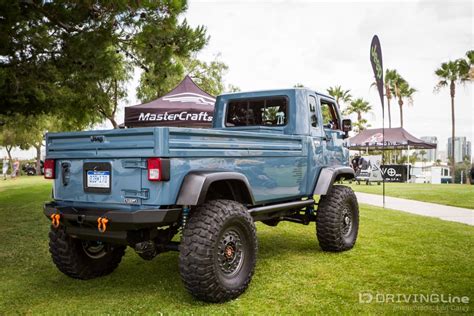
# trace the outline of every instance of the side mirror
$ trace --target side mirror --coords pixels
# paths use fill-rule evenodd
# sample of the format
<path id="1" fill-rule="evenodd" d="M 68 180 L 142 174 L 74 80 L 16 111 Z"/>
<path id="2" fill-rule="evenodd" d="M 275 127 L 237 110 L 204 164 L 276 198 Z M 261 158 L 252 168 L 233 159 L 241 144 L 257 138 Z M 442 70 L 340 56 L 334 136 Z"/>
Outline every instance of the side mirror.
<path id="1" fill-rule="evenodd" d="M 343 119 L 342 122 L 342 130 L 345 134 L 345 138 L 347 138 L 349 137 L 349 133 L 352 129 L 352 123 L 350 119 Z"/>

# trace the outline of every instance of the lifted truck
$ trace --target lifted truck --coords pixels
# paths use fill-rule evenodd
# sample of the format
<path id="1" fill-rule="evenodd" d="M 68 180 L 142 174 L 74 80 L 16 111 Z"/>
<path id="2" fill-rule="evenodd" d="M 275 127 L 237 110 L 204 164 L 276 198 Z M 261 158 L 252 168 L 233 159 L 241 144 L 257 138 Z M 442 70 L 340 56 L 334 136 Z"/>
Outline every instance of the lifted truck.
<path id="1" fill-rule="evenodd" d="M 44 213 L 52 222 L 49 246 L 53 261 L 60 271 L 73 278 L 90 279 L 111 273 L 119 264 L 127 246 L 133 248 L 143 259 L 150 260 L 160 253 L 171 250 L 179 251 L 179 271 L 185 287 L 193 296 L 204 301 L 219 302 L 235 298 L 245 291 L 253 275 L 257 257 L 256 220 L 275 227 L 282 220 L 306 225 L 316 221 L 316 234 L 320 247 L 325 251 L 339 252 L 351 249 L 356 241 L 359 223 L 357 198 L 349 187 L 332 184 L 343 178 L 350 179 L 355 176 L 348 160 L 348 150 L 343 143 L 351 127 L 351 120 L 342 120 L 336 103 L 333 98 L 305 89 L 289 89 L 220 95 L 217 99 L 212 129 L 169 128 L 163 127 L 65 133 L 48 133 L 47 138 L 47 157 L 44 168 L 45 177 L 54 180 L 53 201 L 45 204 Z M 319 202 L 315 202 L 315 194 L 320 196 Z M 179 233 L 179 242 L 172 238 Z"/>

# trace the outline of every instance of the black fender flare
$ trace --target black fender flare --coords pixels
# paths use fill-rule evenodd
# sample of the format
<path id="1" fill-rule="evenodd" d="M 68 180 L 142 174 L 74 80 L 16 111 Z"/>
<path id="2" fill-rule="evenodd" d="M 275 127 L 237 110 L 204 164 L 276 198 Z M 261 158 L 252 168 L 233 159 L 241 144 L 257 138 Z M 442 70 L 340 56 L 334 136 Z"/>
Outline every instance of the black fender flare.
<path id="1" fill-rule="evenodd" d="M 218 171 L 191 171 L 185 176 L 180 189 L 177 200 L 177 205 L 187 205 L 192 206 L 204 203 L 208 190 L 212 184 L 217 181 L 229 181 L 232 183 L 236 183 L 242 190 L 242 197 L 245 203 L 253 205 L 255 201 L 251 189 L 251 187 L 246 176 L 238 172 Z"/>
<path id="2" fill-rule="evenodd" d="M 351 179 L 355 178 L 354 170 L 350 167 L 346 166 L 332 166 L 330 167 L 325 167 L 321 170 L 314 190 L 313 195 L 325 195 L 329 190 L 336 180 L 339 180 L 340 178 Z"/>

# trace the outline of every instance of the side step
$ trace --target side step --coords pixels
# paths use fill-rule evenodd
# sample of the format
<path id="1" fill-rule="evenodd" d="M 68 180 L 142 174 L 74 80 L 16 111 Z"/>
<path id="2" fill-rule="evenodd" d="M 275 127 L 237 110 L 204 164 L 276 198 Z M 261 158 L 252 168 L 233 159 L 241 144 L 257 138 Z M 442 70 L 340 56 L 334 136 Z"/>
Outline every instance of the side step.
<path id="1" fill-rule="evenodd" d="M 264 220 L 282 216 L 286 214 L 289 211 L 297 211 L 305 207 L 314 205 L 315 202 L 312 198 L 307 200 L 303 200 L 278 204 L 268 205 L 263 206 L 249 209 L 250 214 L 251 214 L 255 221 Z"/>

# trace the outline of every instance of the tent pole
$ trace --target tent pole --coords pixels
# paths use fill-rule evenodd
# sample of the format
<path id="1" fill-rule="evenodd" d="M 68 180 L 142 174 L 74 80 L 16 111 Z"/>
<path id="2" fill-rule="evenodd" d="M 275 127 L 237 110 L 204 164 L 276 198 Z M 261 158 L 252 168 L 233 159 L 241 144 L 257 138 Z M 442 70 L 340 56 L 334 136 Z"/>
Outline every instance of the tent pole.
<path id="1" fill-rule="evenodd" d="M 410 170 L 410 160 L 409 162 L 410 156 L 410 147 L 408 144 L 407 160 L 407 183 L 409 182 Z"/>

